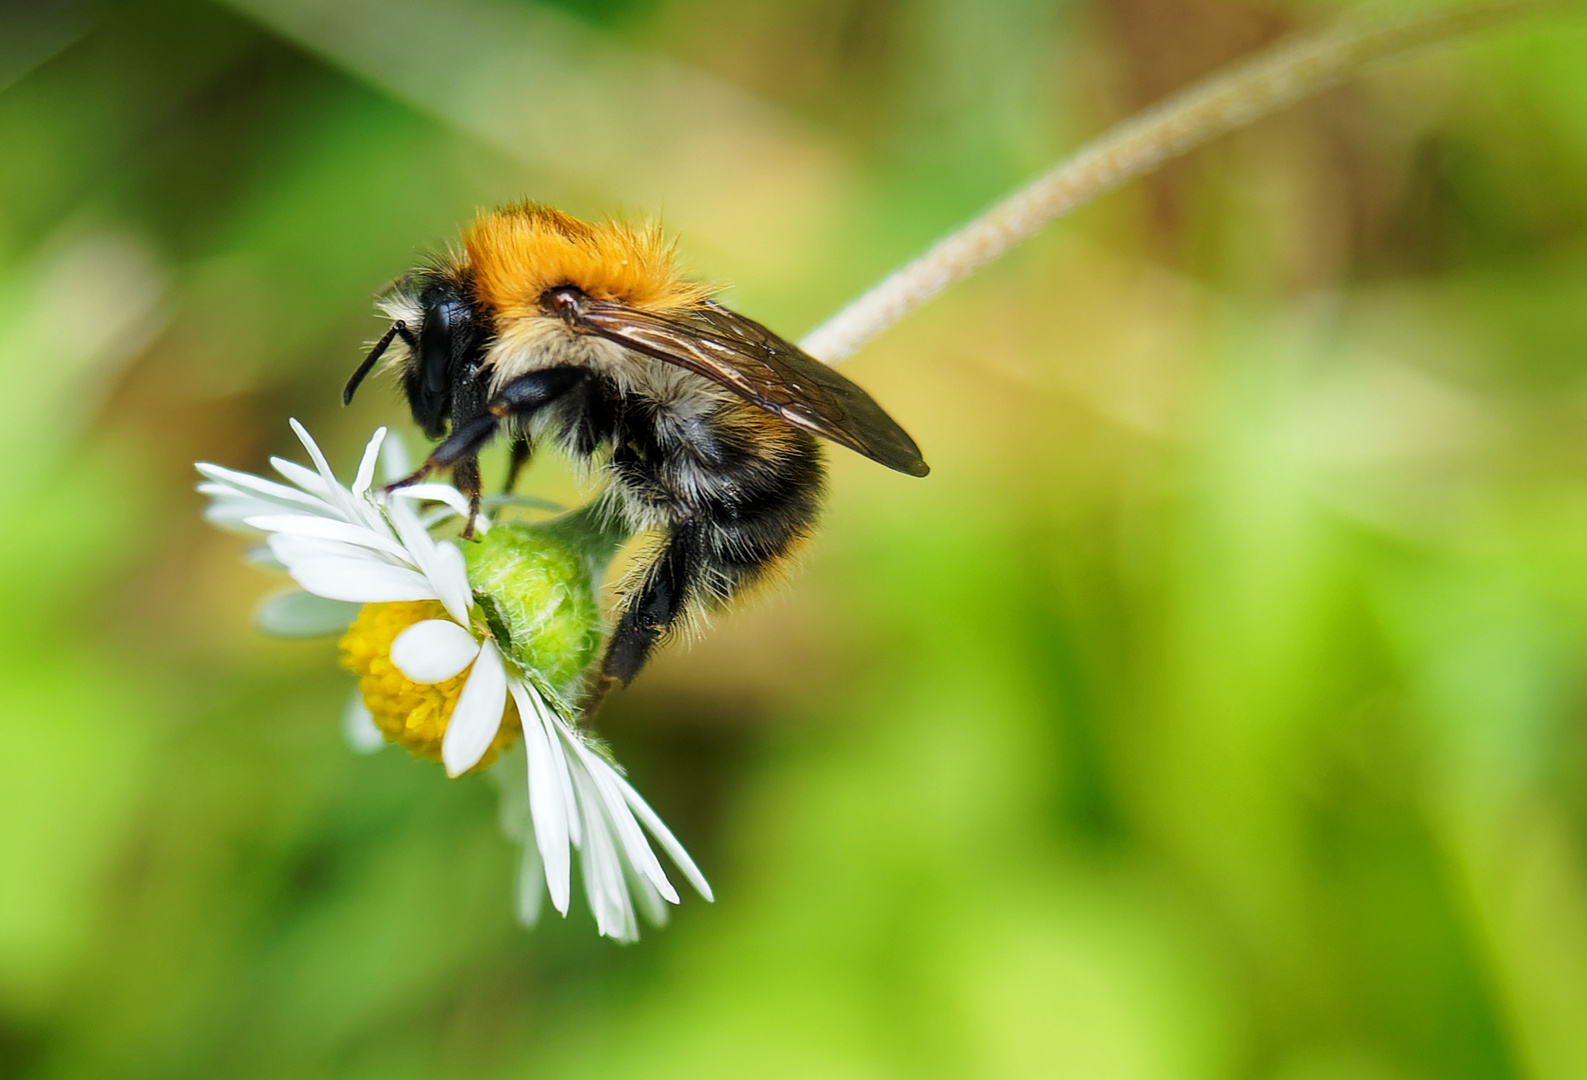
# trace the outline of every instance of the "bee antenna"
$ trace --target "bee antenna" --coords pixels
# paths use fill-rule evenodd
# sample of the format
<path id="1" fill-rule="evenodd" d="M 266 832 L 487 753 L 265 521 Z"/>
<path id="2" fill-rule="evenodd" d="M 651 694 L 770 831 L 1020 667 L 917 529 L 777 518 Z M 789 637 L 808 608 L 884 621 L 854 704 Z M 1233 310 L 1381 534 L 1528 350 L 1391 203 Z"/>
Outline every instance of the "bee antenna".
<path id="1" fill-rule="evenodd" d="M 403 320 L 397 320 L 392 326 L 375 344 L 368 355 L 355 371 L 344 388 L 343 395 L 344 406 L 349 405 L 359 386 L 396 336 L 400 334 L 411 346 L 412 336 Z"/>

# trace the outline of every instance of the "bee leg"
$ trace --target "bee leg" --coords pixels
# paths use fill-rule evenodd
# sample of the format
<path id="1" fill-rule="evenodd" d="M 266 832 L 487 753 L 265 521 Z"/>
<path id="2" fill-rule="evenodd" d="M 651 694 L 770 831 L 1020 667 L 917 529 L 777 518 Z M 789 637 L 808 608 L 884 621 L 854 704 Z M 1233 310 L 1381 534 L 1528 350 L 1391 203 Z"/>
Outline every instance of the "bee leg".
<path id="1" fill-rule="evenodd" d="M 479 506 L 478 452 L 510 418 L 527 416 L 569 391 L 588 376 L 584 369 L 565 366 L 540 370 L 518 378 L 505 386 L 483 411 L 461 413 L 453 417 L 452 432 L 412 475 L 386 486 L 387 493 L 418 482 L 434 470 L 452 468 L 460 486 L 471 482 L 472 490 L 466 490 L 476 514 Z M 472 513 L 464 536 L 472 537 Z"/>
<path id="2" fill-rule="evenodd" d="M 505 494 L 512 494 L 520 473 L 531 457 L 531 445 L 527 436 L 520 432 L 514 438 L 512 443 L 509 470 L 505 487 Z"/>
<path id="3" fill-rule="evenodd" d="M 478 462 L 478 449 L 494 435 L 500 426 L 500 417 L 491 411 L 454 426 L 453 434 L 432 452 L 429 459 L 438 468 L 451 467 L 455 487 L 469 498 L 469 510 L 462 534 L 463 540 L 473 540 L 482 497 L 482 486 Z"/>
<path id="4" fill-rule="evenodd" d="M 587 376 L 587 371 L 569 366 L 545 369 L 525 375 L 507 384 L 489 403 L 485 409 L 463 419 L 454 419 L 451 435 L 436 448 L 415 476 L 420 477 L 431 469 L 451 467 L 466 458 L 477 458 L 478 451 L 498 433 L 502 426 L 512 419 L 527 417 L 569 391 Z M 414 481 L 406 480 L 396 486 Z"/>
<path id="5" fill-rule="evenodd" d="M 432 460 L 427 458 L 416 471 L 401 479 L 385 485 L 383 491 L 388 495 L 401 488 L 411 486 L 421 481 L 436 467 Z"/>
<path id="6" fill-rule="evenodd" d="M 472 454 L 458 460 L 453 466 L 453 482 L 457 489 L 469 498 L 469 512 L 462 534 L 463 540 L 473 540 L 476 520 L 479 514 L 482 494 L 482 488 L 477 456 Z"/>
<path id="7" fill-rule="evenodd" d="M 673 626 L 696 590 L 703 547 L 699 527 L 685 522 L 671 533 L 661 554 L 644 574 L 640 587 L 626 598 L 602 663 L 602 675 L 628 685 L 643 667 L 656 645 Z"/>
<path id="8" fill-rule="evenodd" d="M 386 493 L 418 483 L 432 472 L 453 467 L 469 456 L 477 459 L 477 450 L 494 435 L 501 421 L 500 417 L 486 412 L 455 428 L 452 434 L 437 447 L 413 473 L 384 487 Z"/>
<path id="9" fill-rule="evenodd" d="M 581 706 L 581 720 L 585 723 L 592 722 L 598 713 L 608 693 L 619 680 L 612 676 L 604 674 L 599 674 Z"/>

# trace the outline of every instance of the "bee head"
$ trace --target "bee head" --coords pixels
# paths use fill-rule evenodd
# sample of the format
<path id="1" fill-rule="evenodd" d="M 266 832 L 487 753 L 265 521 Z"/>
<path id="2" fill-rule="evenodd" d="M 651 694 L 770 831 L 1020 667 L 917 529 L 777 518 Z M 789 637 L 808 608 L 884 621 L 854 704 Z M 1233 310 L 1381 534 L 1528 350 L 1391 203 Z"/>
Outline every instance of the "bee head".
<path id="1" fill-rule="evenodd" d="M 344 389 L 344 402 L 350 402 L 355 390 L 394 338 L 401 337 L 406 352 L 397 362 L 401 370 L 401 384 L 415 421 L 431 440 L 445 434 L 445 424 L 452 411 L 455 390 L 460 380 L 467 380 L 480 363 L 488 322 L 471 301 L 466 273 L 456 270 L 415 270 L 401 277 L 380 306 L 394 317 L 393 327 L 376 345 Z"/>

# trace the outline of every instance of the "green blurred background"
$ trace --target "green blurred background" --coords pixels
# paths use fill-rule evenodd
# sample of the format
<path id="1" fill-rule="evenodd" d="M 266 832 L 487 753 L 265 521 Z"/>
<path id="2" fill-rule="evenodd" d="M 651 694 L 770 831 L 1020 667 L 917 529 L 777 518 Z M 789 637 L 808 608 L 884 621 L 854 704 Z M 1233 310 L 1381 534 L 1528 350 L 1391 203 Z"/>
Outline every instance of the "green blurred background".
<path id="1" fill-rule="evenodd" d="M 497 831 L 493 789 L 390 750 L 362 759 L 343 747 L 336 719 L 350 685 L 328 642 L 272 642 L 250 628 L 251 606 L 275 585 L 199 519 L 193 459 L 261 471 L 270 452 L 302 457 L 284 421 L 301 417 L 346 469 L 376 423 L 404 423 L 394 387 L 374 384 L 345 412 L 337 394 L 378 323 L 370 294 L 484 207 L 529 195 L 584 216 L 659 213 L 695 274 L 734 283 L 727 302 L 795 338 L 949 227 L 1131 110 L 1333 9 L 1271 0 L 555 0 L 131 0 L 0 4 L 0 449 L 0 1077 L 1022 1077 L 1361 1079 L 1587 1078 L 1587 17 L 1544 20 L 1417 53 L 1222 142 L 1073 216 L 882 337 L 844 367 L 916 435 L 935 471 L 917 482 L 835 451 L 827 527 L 792 585 L 661 660 L 600 719 L 631 777 L 694 852 L 718 892 L 630 948 L 599 940 L 586 910 L 525 933 L 512 922 L 513 850 Z M 565 469 L 538 461 L 524 490 L 576 498 Z"/>

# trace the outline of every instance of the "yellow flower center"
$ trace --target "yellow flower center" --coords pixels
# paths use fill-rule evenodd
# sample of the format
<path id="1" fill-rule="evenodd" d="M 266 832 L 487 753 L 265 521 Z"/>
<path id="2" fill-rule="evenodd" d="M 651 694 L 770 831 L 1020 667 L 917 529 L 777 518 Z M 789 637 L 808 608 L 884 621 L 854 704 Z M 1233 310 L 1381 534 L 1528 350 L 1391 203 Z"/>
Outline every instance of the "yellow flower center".
<path id="1" fill-rule="evenodd" d="M 415 683 L 406 678 L 390 660 L 392 641 L 410 626 L 427 619 L 448 618 L 443 605 L 436 601 L 366 603 L 340 642 L 343 666 L 357 674 L 363 701 L 387 741 L 399 743 L 414 754 L 440 763 L 442 741 L 448 722 L 472 667 L 444 682 L 432 684 Z M 476 768 L 487 767 L 501 750 L 511 745 L 521 732 L 521 722 L 515 704 L 509 694 L 500 730 Z"/>

